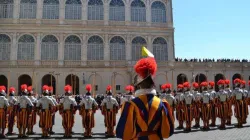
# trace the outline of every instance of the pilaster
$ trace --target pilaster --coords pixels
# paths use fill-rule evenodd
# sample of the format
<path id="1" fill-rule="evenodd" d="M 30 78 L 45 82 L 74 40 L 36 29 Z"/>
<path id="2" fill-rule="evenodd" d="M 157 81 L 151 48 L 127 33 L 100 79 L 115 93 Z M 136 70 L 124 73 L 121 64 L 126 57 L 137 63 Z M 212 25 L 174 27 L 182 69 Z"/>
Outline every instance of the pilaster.
<path id="1" fill-rule="evenodd" d="M 125 24 L 128 25 L 130 24 L 131 18 L 131 8 L 129 0 L 127 0 L 125 4 Z"/>
<path id="2" fill-rule="evenodd" d="M 82 46 L 81 57 L 81 61 L 82 61 L 86 62 L 87 60 L 87 36 L 88 35 L 84 34 L 82 36 Z"/>
<path id="3" fill-rule="evenodd" d="M 12 36 L 12 40 L 11 47 L 10 51 L 11 49 L 10 56 L 10 60 L 17 60 L 17 52 L 18 48 L 17 39 L 17 33 L 13 33 Z"/>
<path id="4" fill-rule="evenodd" d="M 108 0 L 104 0 L 104 25 L 108 25 L 109 23 L 109 1 Z"/>
<path id="5" fill-rule="evenodd" d="M 58 55 L 59 65 L 63 65 L 64 55 L 64 34 L 60 34 L 59 37 L 60 41 L 59 42 Z"/>
<path id="6" fill-rule="evenodd" d="M 106 60 L 106 61 L 110 60 L 110 56 L 109 45 L 109 39 L 108 34 L 105 34 L 104 39 L 104 60 Z"/>
<path id="7" fill-rule="evenodd" d="M 132 51 L 131 48 L 132 50 L 131 36 L 132 35 L 127 35 L 126 40 L 126 60 L 128 61 L 132 60 L 131 51 Z"/>
<path id="8" fill-rule="evenodd" d="M 43 0 L 37 0 L 37 9 L 36 18 L 36 22 L 37 24 L 41 24 L 41 20 L 43 15 Z"/>
<path id="9" fill-rule="evenodd" d="M 87 20 L 88 8 L 88 1 L 87 0 L 83 0 L 82 7 L 82 18 L 83 24 L 87 24 Z"/>
<path id="10" fill-rule="evenodd" d="M 41 52 L 40 54 L 41 50 L 41 33 L 37 33 L 36 36 L 36 41 L 35 54 L 35 60 L 37 65 L 37 61 L 38 63 L 40 59 L 41 61 Z"/>
<path id="11" fill-rule="evenodd" d="M 18 23 L 19 16 L 20 10 L 20 0 L 14 0 L 14 4 L 13 15 L 13 21 L 14 23 Z"/>
<path id="12" fill-rule="evenodd" d="M 151 26 L 151 8 L 150 1 L 148 1 L 150 0 L 146 1 L 146 18 L 147 26 Z"/>
<path id="13" fill-rule="evenodd" d="M 59 3 L 59 22 L 60 24 L 64 24 L 65 14 L 65 0 L 60 0 Z"/>

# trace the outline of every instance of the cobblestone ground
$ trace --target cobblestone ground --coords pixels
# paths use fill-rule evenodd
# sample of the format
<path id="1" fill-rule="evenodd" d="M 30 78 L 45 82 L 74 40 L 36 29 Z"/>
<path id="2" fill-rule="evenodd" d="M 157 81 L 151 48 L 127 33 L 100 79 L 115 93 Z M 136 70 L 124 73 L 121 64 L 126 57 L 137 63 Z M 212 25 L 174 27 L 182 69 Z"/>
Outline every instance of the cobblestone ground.
<path id="1" fill-rule="evenodd" d="M 250 140 L 250 117 L 247 124 L 243 126 L 245 127 L 240 129 L 236 128 L 232 125 L 233 126 L 227 126 L 227 130 L 221 130 L 217 129 L 217 127 L 213 128 L 212 127 L 210 131 L 202 131 L 199 129 L 192 129 L 192 132 L 188 133 L 184 133 L 183 130 L 175 130 L 175 134 L 168 140 L 179 140 L 183 139 L 188 140 L 198 140 L 202 139 L 207 140 Z M 104 131 L 105 133 L 104 123 L 104 119 L 100 111 L 97 111 L 95 116 L 96 122 L 96 126 L 93 130 L 94 134 L 92 139 L 104 139 L 117 140 L 117 138 L 105 138 Z M 74 133 L 72 139 L 83 139 L 83 130 L 81 120 L 81 118 L 77 112 L 76 116 L 75 125 L 73 129 Z M 64 133 L 63 129 L 61 125 L 62 119 L 60 115 L 56 113 L 56 124 L 54 127 L 54 131 L 57 133 L 54 135 L 52 135 L 51 139 L 63 139 L 63 135 Z M 35 135 L 31 135 L 29 139 L 37 139 L 41 137 L 41 131 L 37 124 L 34 129 L 36 133 Z M 18 135 L 14 135 L 12 136 L 8 136 L 8 139 L 16 139 Z M 232 123 L 235 124 L 236 120 L 233 116 Z M 119 119 L 120 115 L 119 113 L 117 116 L 117 120 Z M 219 119 L 218 119 L 216 124 L 220 124 Z M 16 128 L 15 127 L 14 132 L 18 132 Z M 39 120 L 39 117 L 37 117 L 37 120 Z M 178 126 L 177 122 L 175 125 Z"/>

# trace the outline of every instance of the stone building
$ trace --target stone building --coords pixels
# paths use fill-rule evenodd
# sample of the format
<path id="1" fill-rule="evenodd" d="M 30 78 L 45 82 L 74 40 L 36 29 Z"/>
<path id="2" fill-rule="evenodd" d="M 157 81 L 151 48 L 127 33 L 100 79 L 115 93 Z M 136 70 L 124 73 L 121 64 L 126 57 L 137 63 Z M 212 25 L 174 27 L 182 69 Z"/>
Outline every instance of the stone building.
<path id="1" fill-rule="evenodd" d="M 175 62 L 174 33 L 172 7 L 172 0 L 0 0 L 0 84 L 7 86 L 13 86 L 19 88 L 21 84 L 33 85 L 33 87 L 39 94 L 43 84 L 53 85 L 56 93 L 60 94 L 64 92 L 63 88 L 65 84 L 73 85 L 74 93 L 85 93 L 85 84 L 92 84 L 94 88 L 94 94 L 104 93 L 107 85 L 112 85 L 114 93 L 124 92 L 124 88 L 127 84 L 131 84 L 135 76 L 133 69 L 133 65 L 141 57 L 141 47 L 144 46 L 154 53 L 159 67 L 155 80 L 158 91 L 161 84 L 167 81 L 171 83 L 175 88 L 178 83 L 186 81 L 196 81 L 201 82 L 205 80 L 217 80 L 220 78 L 234 78 L 239 77 L 248 80 L 250 75 L 250 63 L 204 63 L 182 62 Z"/>

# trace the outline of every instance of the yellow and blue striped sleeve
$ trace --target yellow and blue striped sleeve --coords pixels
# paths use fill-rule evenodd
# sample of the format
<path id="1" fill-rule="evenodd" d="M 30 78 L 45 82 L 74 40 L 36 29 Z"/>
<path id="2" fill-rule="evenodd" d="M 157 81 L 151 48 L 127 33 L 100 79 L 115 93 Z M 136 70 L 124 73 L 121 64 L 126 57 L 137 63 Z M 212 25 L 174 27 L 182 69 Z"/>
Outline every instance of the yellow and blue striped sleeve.
<path id="1" fill-rule="evenodd" d="M 168 138 L 173 135 L 174 131 L 174 119 L 170 105 L 166 102 L 163 102 L 162 120 L 161 121 L 161 132 L 162 138 Z"/>
<path id="2" fill-rule="evenodd" d="M 129 140 L 135 138 L 136 136 L 135 120 L 134 115 L 134 107 L 131 103 L 127 102 L 124 105 L 124 107 L 120 118 L 116 128 L 116 134 L 117 138 L 120 138 L 124 140 Z"/>

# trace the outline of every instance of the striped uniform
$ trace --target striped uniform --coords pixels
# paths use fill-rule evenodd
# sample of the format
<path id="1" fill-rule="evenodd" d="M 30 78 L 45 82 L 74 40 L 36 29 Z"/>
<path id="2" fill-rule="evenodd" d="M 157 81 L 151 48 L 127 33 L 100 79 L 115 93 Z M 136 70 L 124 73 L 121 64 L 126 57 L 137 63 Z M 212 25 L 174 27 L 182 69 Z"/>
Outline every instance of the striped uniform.
<path id="1" fill-rule="evenodd" d="M 4 96 L 0 96 L 0 133 L 4 132 L 4 130 L 6 127 L 7 121 L 6 123 L 7 117 L 6 119 L 7 115 L 6 117 L 7 113 L 7 108 L 9 105 L 8 101 Z M 4 135 L 3 133 L 2 135 Z"/>
<path id="2" fill-rule="evenodd" d="M 117 137 L 122 139 L 125 140 L 149 140 L 149 139 L 153 140 L 157 140 L 170 137 L 173 134 L 174 130 L 174 119 L 172 115 L 171 107 L 170 106 L 166 101 L 162 101 L 157 97 L 153 94 L 146 94 L 138 96 L 131 101 L 125 103 L 124 109 L 122 113 L 116 129 L 116 133 Z"/>

